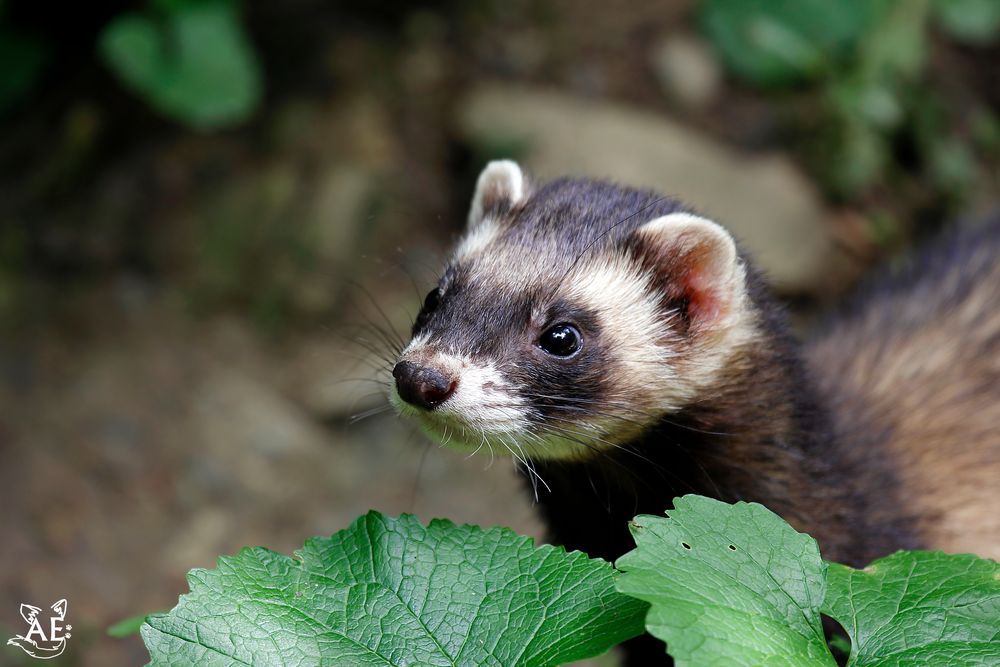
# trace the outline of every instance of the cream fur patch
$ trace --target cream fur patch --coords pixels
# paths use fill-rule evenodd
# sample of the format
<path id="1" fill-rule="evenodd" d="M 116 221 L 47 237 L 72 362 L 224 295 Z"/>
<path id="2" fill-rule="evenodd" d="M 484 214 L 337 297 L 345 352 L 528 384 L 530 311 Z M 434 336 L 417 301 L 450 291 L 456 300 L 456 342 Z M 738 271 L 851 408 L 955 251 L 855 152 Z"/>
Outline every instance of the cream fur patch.
<path id="1" fill-rule="evenodd" d="M 467 358 L 429 349 L 422 343 L 409 346 L 400 359 L 433 366 L 459 380 L 453 394 L 431 411 L 418 410 L 401 399 L 394 385 L 390 389 L 390 401 L 400 414 L 415 417 L 443 444 L 466 450 L 474 450 L 486 444 L 516 443 L 515 434 L 525 432 L 530 426 L 526 413 L 529 408 L 512 388 L 504 376 L 492 365 L 476 364 Z"/>
<path id="2" fill-rule="evenodd" d="M 484 251 L 497 237 L 500 231 L 498 224 L 492 218 L 487 218 L 478 223 L 463 237 L 454 254 L 454 259 L 459 262 L 468 261 Z"/>
<path id="3" fill-rule="evenodd" d="M 736 253 L 734 243 L 726 231 L 714 223 L 690 214 L 673 214 L 656 220 L 642 228 L 650 233 L 669 235 L 671 243 L 703 243 L 706 235 L 713 247 L 714 270 L 730 296 L 727 310 L 706 329 L 692 332 L 689 337 L 681 337 L 663 313 L 659 294 L 654 291 L 652 278 L 627 256 L 604 253 L 578 265 L 564 283 L 563 296 L 598 313 L 604 346 L 612 352 L 608 379 L 612 388 L 601 411 L 618 416 L 600 420 L 587 420 L 589 425 L 603 431 L 606 439 L 621 443 L 658 417 L 688 405 L 717 382 L 727 363 L 738 350 L 757 335 L 745 285 L 745 270 Z"/>
<path id="4" fill-rule="evenodd" d="M 470 230 L 482 220 L 487 200 L 493 198 L 504 198 L 510 201 L 511 205 L 516 205 L 524 199 L 526 189 L 524 176 L 518 164 L 510 160 L 490 161 L 479 175 L 470 208 L 468 223 Z"/>

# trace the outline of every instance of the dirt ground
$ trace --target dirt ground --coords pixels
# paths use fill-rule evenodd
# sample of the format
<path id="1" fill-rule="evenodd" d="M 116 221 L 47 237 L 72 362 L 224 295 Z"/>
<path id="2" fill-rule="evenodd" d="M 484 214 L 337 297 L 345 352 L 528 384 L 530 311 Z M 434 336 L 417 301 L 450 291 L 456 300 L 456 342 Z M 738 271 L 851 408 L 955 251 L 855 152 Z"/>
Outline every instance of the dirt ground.
<path id="1" fill-rule="evenodd" d="M 251 544 L 291 553 L 308 535 L 332 533 L 372 507 L 390 514 L 413 512 L 425 520 L 442 515 L 459 522 L 507 525 L 530 535 L 539 535 L 539 526 L 508 460 L 469 459 L 437 448 L 386 412 L 348 425 L 348 413 L 319 419 L 295 397 L 297 367 L 317 364 L 317 349 L 328 347 L 324 340 L 305 341 L 287 348 L 296 358 L 280 358 L 231 320 L 191 325 L 148 308 L 95 334 L 95 340 L 40 340 L 3 359 L 1 481 L 5 494 L 0 562 L 3 599 L 47 605 L 61 597 L 70 601 L 70 616 L 75 628 L 68 664 L 107 665 L 142 664 L 146 655 L 139 639 L 113 640 L 102 635 L 108 624 L 139 612 L 170 608 L 185 588 L 183 573 L 194 567 L 212 567 L 217 556 Z M 356 363 L 330 360 L 330 383 Z M 370 397 L 351 409 L 361 413 L 378 403 Z"/>

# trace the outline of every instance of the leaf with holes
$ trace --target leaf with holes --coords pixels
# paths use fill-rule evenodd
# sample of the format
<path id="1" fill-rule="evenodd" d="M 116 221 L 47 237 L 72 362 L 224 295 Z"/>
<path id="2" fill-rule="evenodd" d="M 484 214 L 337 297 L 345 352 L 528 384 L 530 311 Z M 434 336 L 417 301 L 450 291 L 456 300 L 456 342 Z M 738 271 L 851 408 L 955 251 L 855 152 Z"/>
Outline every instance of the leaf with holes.
<path id="1" fill-rule="evenodd" d="M 641 632 L 645 604 L 615 592 L 612 565 L 552 546 L 535 547 L 532 540 L 502 528 L 484 529 L 437 520 L 425 527 L 412 515 L 390 518 L 372 511 L 332 537 L 310 539 L 294 559 L 262 548 L 245 549 L 235 556 L 220 558 L 216 570 L 193 570 L 188 577 L 191 590 L 170 613 L 150 616 L 140 630 L 155 665 L 187 665 L 281 664 L 291 666 L 324 665 L 555 665 L 594 656 Z"/>
<path id="2" fill-rule="evenodd" d="M 646 622 L 648 631 L 667 642 L 667 649 L 678 667 L 707 665 L 789 667 L 834 667 L 835 662 L 826 645 L 819 612 L 825 593 L 825 568 L 815 540 L 792 529 L 785 521 L 759 504 L 741 502 L 731 505 L 703 497 L 689 495 L 675 500 L 675 508 L 664 517 L 637 516 L 631 527 L 638 547 L 618 560 L 617 567 L 625 573 L 617 582 L 619 591 L 651 603 Z"/>
<path id="3" fill-rule="evenodd" d="M 850 667 L 983 667 L 1000 665 L 1000 563 L 968 555 L 949 555 L 939 552 L 899 552 L 874 562 L 862 570 L 831 563 L 827 578 L 828 592 L 823 611 L 838 621 L 850 635 L 853 647 L 849 663 Z"/>

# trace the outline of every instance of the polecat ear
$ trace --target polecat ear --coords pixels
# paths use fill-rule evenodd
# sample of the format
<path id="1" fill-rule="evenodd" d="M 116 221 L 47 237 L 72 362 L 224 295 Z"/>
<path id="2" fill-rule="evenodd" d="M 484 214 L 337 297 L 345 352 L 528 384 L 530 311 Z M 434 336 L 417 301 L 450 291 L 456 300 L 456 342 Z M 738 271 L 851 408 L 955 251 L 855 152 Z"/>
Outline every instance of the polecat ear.
<path id="1" fill-rule="evenodd" d="M 746 290 L 745 269 L 738 255 L 733 238 L 723 227 L 709 220 L 690 213 L 673 213 L 653 220 L 638 228 L 633 236 L 636 251 L 643 261 L 655 274 L 668 299 L 685 303 L 692 325 L 709 328 L 722 324 L 743 307 Z"/>
<path id="2" fill-rule="evenodd" d="M 510 160 L 499 160 L 489 162 L 479 176 L 469 212 L 468 222 L 470 230 L 483 219 L 484 214 L 499 209 L 509 209 L 522 201 L 526 194 L 526 180 L 518 164 Z"/>

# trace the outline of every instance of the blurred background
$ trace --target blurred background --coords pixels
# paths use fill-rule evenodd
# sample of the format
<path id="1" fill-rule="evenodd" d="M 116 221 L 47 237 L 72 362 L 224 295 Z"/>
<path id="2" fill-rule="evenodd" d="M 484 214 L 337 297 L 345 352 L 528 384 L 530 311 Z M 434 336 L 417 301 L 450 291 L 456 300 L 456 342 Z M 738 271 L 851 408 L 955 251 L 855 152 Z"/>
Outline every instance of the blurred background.
<path id="1" fill-rule="evenodd" d="M 802 327 L 854 286 L 862 274 L 943 227 L 990 212 L 1000 201 L 1000 5 L 997 0 L 607 0 L 603 2 L 488 0 L 482 2 L 161 0 L 51 4 L 0 1 L 0 633 L 23 633 L 18 603 L 42 606 L 67 597 L 73 636 L 59 665 L 138 665 L 148 659 L 139 638 L 110 639 L 103 629 L 125 616 L 174 606 L 188 568 L 212 566 L 217 555 L 255 544 L 290 553 L 309 535 L 333 533 L 369 508 L 542 532 L 508 460 L 473 459 L 433 446 L 383 408 L 383 338 L 370 325 L 405 335 L 423 294 L 433 285 L 448 246 L 460 232 L 476 175 L 487 159 L 513 156 L 541 179 L 567 173 L 606 177 L 679 196 L 730 227 L 758 259 Z M 15 647 L 1 646 L 0 664 L 29 664 Z"/>

